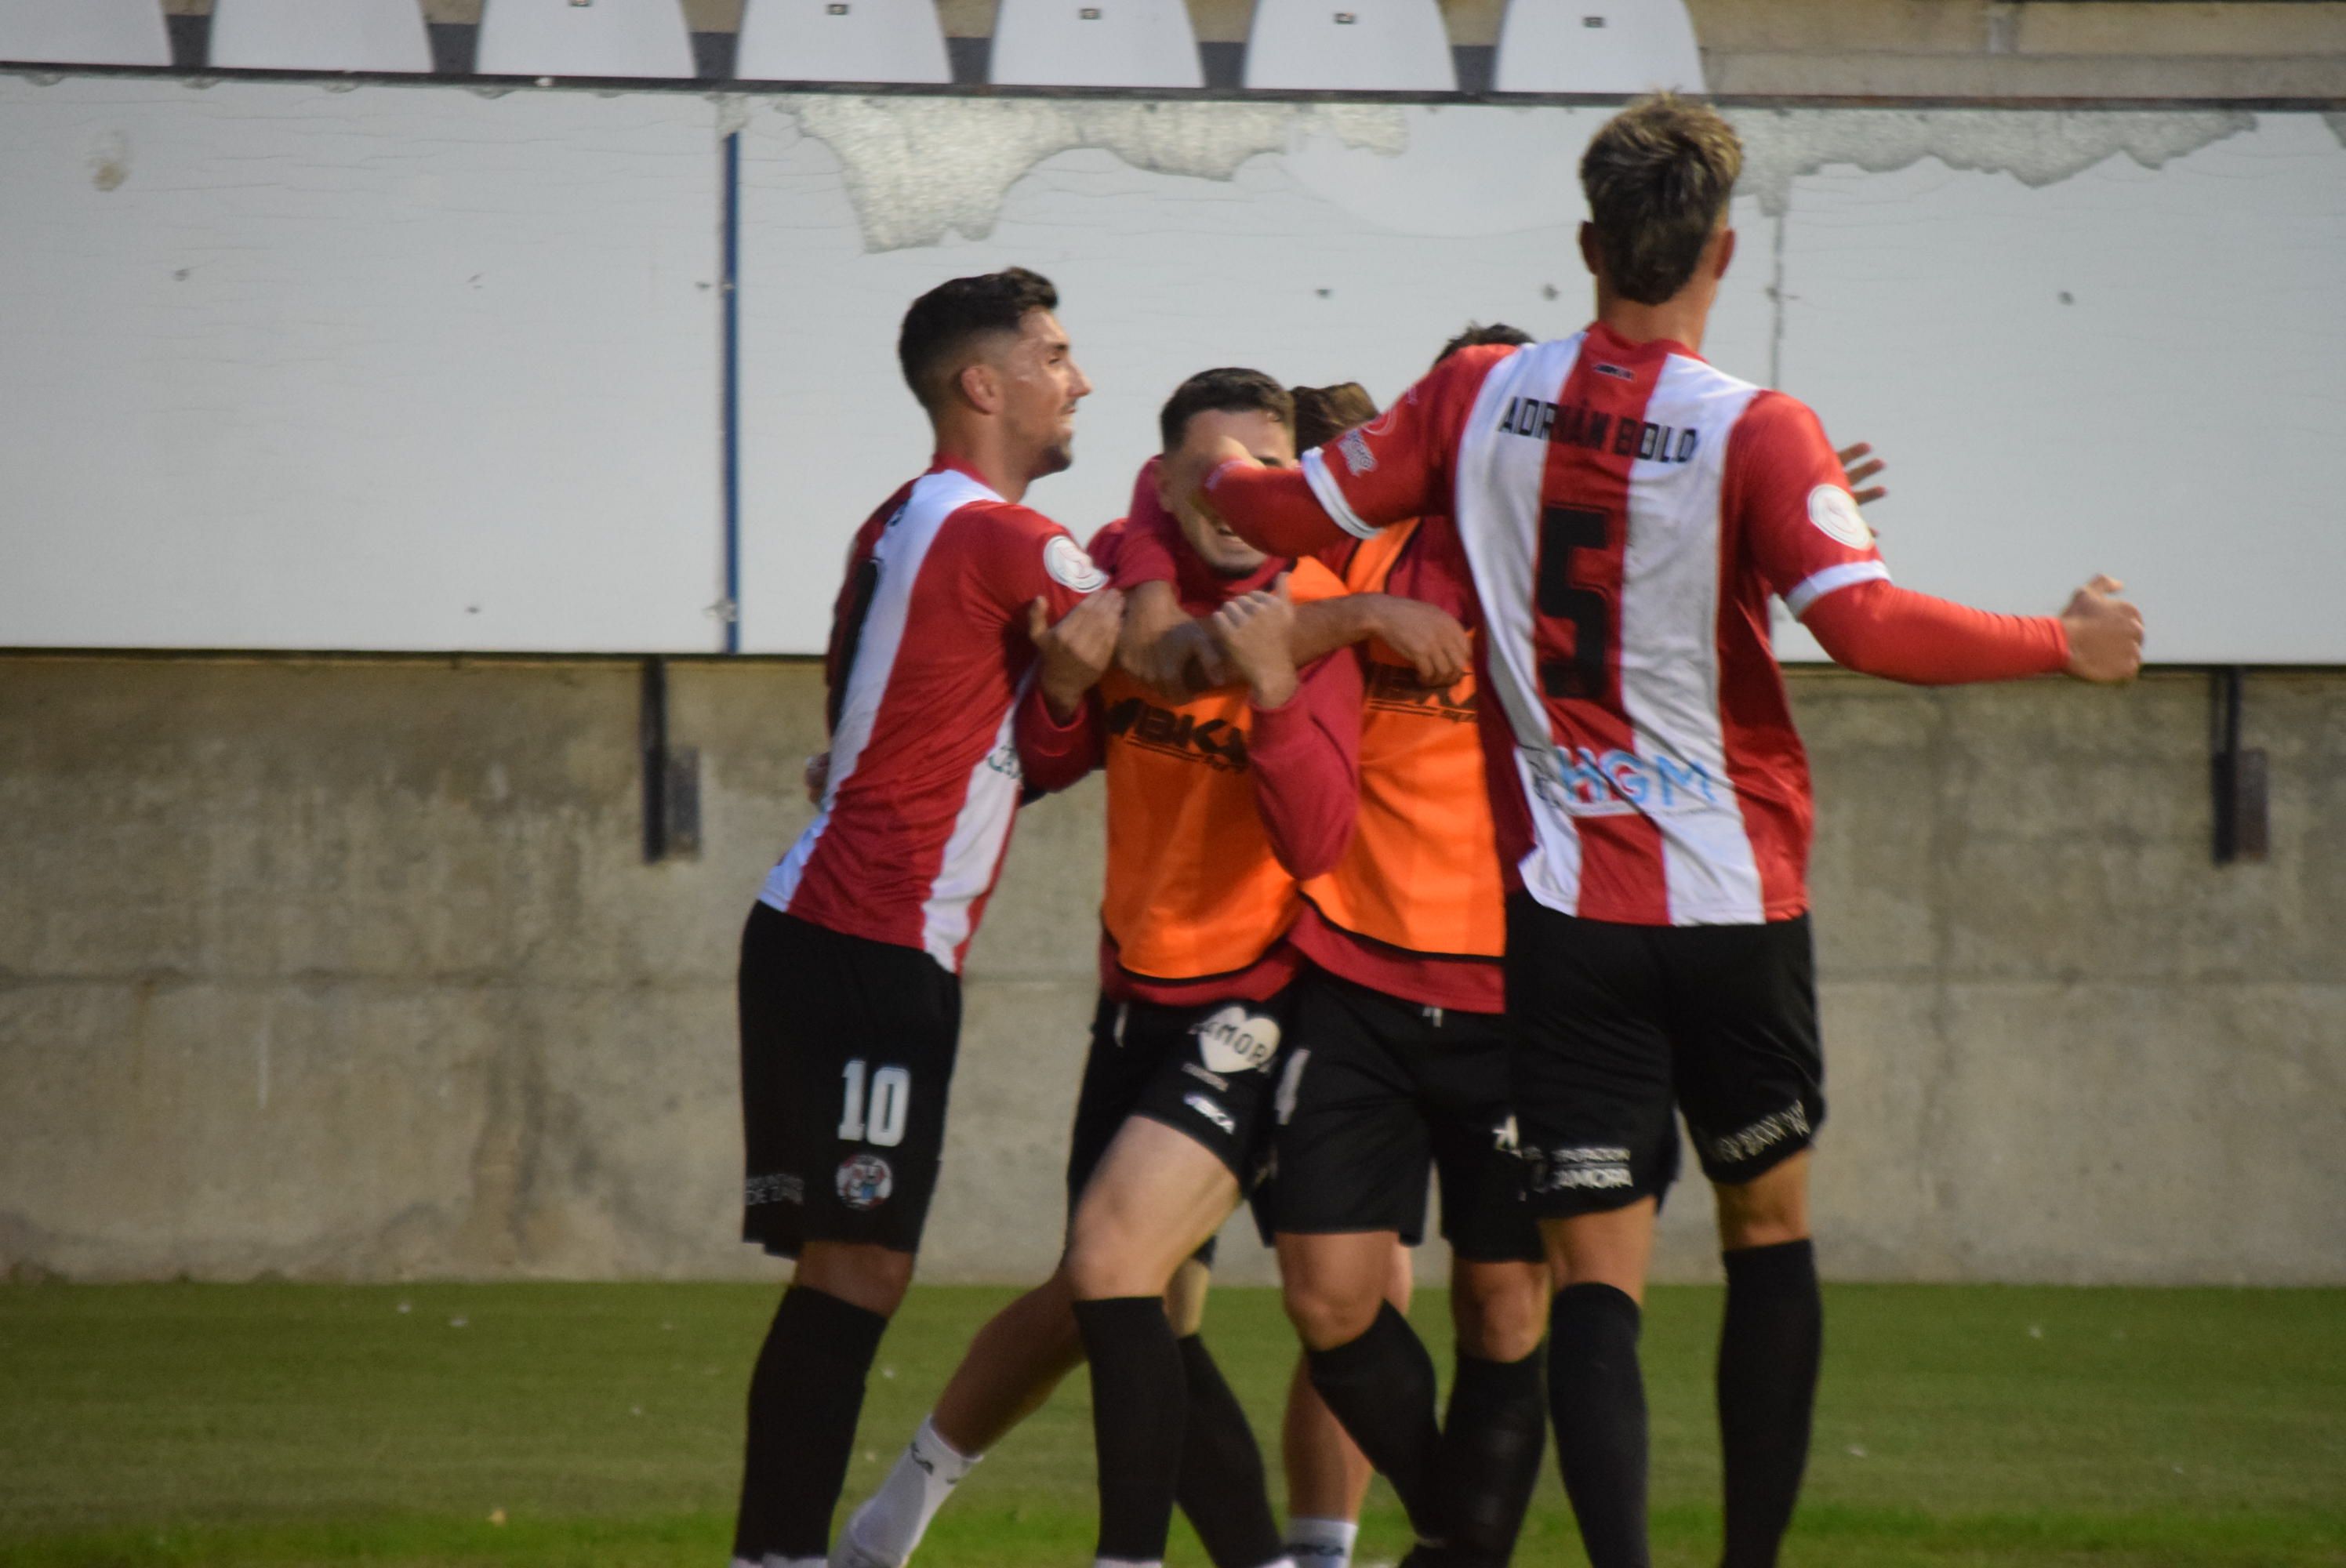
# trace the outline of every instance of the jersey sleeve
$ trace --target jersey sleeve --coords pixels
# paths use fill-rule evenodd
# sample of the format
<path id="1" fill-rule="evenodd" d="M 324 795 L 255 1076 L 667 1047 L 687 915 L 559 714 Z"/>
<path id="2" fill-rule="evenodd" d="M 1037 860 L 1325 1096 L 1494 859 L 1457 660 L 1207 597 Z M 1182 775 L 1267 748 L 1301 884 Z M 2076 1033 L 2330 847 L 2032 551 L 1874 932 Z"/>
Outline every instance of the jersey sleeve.
<path id="1" fill-rule="evenodd" d="M 1817 600 L 1805 624 L 1836 663 L 1862 673 L 1916 685 L 1947 685 L 2004 680 L 2064 671 L 2070 652 L 2066 632 L 2058 617 L 1999 615 L 1911 591 L 1877 579 Z"/>
<path id="2" fill-rule="evenodd" d="M 1454 353 L 1375 419 L 1305 454 L 1300 470 L 1263 470 L 1234 462 L 1217 469 L 1207 480 L 1207 499 L 1233 529 L 1259 547 L 1286 555 L 1308 555 L 1416 516 L 1447 513 L 1456 450 L 1482 384 L 1494 366 L 1514 351 L 1493 344 Z"/>
<path id="3" fill-rule="evenodd" d="M 1349 845 L 1357 817 L 1359 790 L 1359 744 L 1363 689 L 1359 660 L 1348 650 L 1340 650 L 1303 670 L 1296 693 L 1280 708 L 1255 710 L 1248 754 L 1257 805 L 1275 855 L 1289 872 L 1300 880 L 1322 874 L 1336 866 Z"/>
<path id="4" fill-rule="evenodd" d="M 1160 502 L 1157 480 L 1159 460 L 1153 457 L 1143 466 L 1137 480 L 1125 521 L 1110 526 L 1118 529 L 1117 547 L 1113 565 L 1103 564 L 1118 589 L 1127 591 L 1149 581 L 1178 582 L 1174 549 L 1178 539 L 1178 522 Z"/>
<path id="5" fill-rule="evenodd" d="M 1063 526 L 1023 505 L 985 505 L 982 528 L 973 531 L 971 567 L 978 589 L 1003 616 L 1024 627 L 1027 606 L 1037 597 L 1045 599 L 1047 617 L 1054 622 L 1109 581 L 1085 549 Z"/>
<path id="6" fill-rule="evenodd" d="M 1824 596 L 1860 583 L 1888 580 L 1890 573 L 1849 489 L 1846 474 L 1813 412 L 1793 398 L 1762 391 L 1749 406 L 1730 433 L 1721 499 L 1726 514 L 1739 524 L 1745 548 L 1769 590 L 1781 597 L 1795 616 L 1803 616 Z"/>
<path id="7" fill-rule="evenodd" d="M 1072 786 L 1099 765 L 1103 752 L 1102 718 L 1096 690 L 1086 693 L 1070 720 L 1063 724 L 1055 717 L 1038 685 L 1031 685 L 1021 698 L 1012 730 L 1026 792 L 1032 797 L 1048 794 Z"/>

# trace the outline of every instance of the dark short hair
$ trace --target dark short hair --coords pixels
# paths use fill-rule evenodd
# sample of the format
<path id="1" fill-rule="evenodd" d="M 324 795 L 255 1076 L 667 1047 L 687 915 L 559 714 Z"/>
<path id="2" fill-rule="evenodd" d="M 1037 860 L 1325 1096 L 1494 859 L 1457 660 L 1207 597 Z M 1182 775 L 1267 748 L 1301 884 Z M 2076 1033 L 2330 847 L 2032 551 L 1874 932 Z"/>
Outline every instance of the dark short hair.
<path id="1" fill-rule="evenodd" d="M 1191 417 L 1205 412 L 1239 412 L 1257 411 L 1268 412 L 1291 432 L 1295 425 L 1295 400 L 1280 383 L 1260 372 L 1248 368 L 1223 367 L 1197 372 L 1179 385 L 1162 407 L 1159 417 L 1162 449 L 1168 453 L 1179 446 Z"/>
<path id="2" fill-rule="evenodd" d="M 1293 390 L 1296 443 L 1300 451 L 1320 447 L 1346 431 L 1375 419 L 1380 412 L 1372 398 L 1358 382 L 1349 382 L 1323 387 L 1298 387 Z"/>
<path id="3" fill-rule="evenodd" d="M 905 381 L 925 408 L 938 409 L 953 376 L 967 365 L 975 340 L 994 332 L 1018 333 L 1030 311 L 1056 310 L 1059 299 L 1050 280 L 1029 270 L 1015 266 L 997 272 L 954 279 L 920 296 L 904 314 L 897 351 Z"/>
<path id="4" fill-rule="evenodd" d="M 1481 324 L 1470 321 L 1465 329 L 1444 344 L 1433 363 L 1437 366 L 1460 351 L 1470 347 L 1492 345 L 1516 347 L 1535 342 L 1533 336 L 1515 327 L 1504 323 Z"/>
<path id="5" fill-rule="evenodd" d="M 1716 110 L 1665 92 L 1638 100 L 1602 127 L 1583 156 L 1580 170 L 1598 251 L 1615 290 L 1630 300 L 1653 306 L 1669 300 L 1688 284 L 1731 198 L 1742 164 L 1742 147 L 1735 130 Z"/>

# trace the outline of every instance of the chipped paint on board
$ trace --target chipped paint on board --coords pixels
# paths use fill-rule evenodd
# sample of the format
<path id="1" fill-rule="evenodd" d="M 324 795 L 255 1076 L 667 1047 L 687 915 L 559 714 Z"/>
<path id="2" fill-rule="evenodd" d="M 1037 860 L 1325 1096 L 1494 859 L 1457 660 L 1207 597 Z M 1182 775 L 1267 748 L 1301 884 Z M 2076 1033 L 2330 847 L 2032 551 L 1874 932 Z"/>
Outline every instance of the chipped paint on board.
<path id="1" fill-rule="evenodd" d="M 1188 103 L 1079 100 L 886 97 L 809 95 L 778 98 L 775 107 L 837 155 L 868 250 L 882 251 L 942 243 L 950 233 L 980 239 L 991 233 L 1011 186 L 1046 158 L 1077 148 L 1102 148 L 1140 170 L 1219 180 L 1229 180 L 1253 157 L 1284 152 L 1308 136 L 1329 135 L 1347 146 L 1398 157 L 1409 145 L 1402 112 L 1392 107 L 1361 105 Z"/>
<path id="2" fill-rule="evenodd" d="M 2257 116 L 2244 111 L 2044 111 L 1994 109 L 1868 110 L 1737 109 L 1729 113 L 1745 144 L 1745 165 L 1738 194 L 1758 199 L 1770 217 L 1785 214 L 1794 179 L 1839 164 L 1881 174 L 1933 158 L 1953 169 L 2006 173 L 2035 188 L 2066 180 L 2120 154 L 2151 169 L 2219 141 L 2256 130 Z"/>

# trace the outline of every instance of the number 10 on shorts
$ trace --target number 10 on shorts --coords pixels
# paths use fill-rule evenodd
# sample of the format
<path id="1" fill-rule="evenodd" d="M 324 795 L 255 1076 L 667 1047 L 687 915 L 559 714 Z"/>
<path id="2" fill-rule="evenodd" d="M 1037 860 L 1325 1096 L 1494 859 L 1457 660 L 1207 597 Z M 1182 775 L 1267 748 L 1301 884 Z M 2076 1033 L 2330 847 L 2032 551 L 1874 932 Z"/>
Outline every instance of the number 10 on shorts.
<path id="1" fill-rule="evenodd" d="M 903 1066 L 884 1065 L 869 1074 L 869 1103 L 867 1107 L 867 1064 L 861 1058 L 845 1063 L 842 1115 L 836 1135 L 842 1140 L 865 1142 L 879 1147 L 896 1147 L 903 1138 L 910 1098 L 910 1072 Z"/>

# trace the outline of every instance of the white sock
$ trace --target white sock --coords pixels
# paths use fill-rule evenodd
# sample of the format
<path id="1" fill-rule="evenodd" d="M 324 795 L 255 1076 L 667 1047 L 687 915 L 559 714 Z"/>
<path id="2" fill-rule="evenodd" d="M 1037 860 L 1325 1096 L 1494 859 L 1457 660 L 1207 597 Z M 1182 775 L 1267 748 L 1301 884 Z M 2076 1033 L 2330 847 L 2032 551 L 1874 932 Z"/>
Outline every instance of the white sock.
<path id="1" fill-rule="evenodd" d="M 1143 1562 L 1133 1560 L 1096 1557 L 1094 1568 L 1162 1568 L 1162 1559 L 1158 1559 Z"/>
<path id="2" fill-rule="evenodd" d="M 959 1454 L 936 1431 L 933 1419 L 925 1419 L 880 1488 L 851 1516 L 834 1548 L 831 1568 L 903 1568 L 935 1515 L 956 1487 L 984 1457 Z"/>
<path id="3" fill-rule="evenodd" d="M 1359 1529 L 1357 1522 L 1344 1520 L 1298 1517 L 1290 1520 L 1286 1533 L 1287 1549 L 1298 1563 L 1316 1568 L 1349 1568 Z"/>
<path id="4" fill-rule="evenodd" d="M 731 1568 L 827 1568 L 821 1557 L 786 1557 L 770 1553 L 764 1556 L 760 1563 L 754 1563 L 742 1559 L 735 1559 Z"/>

